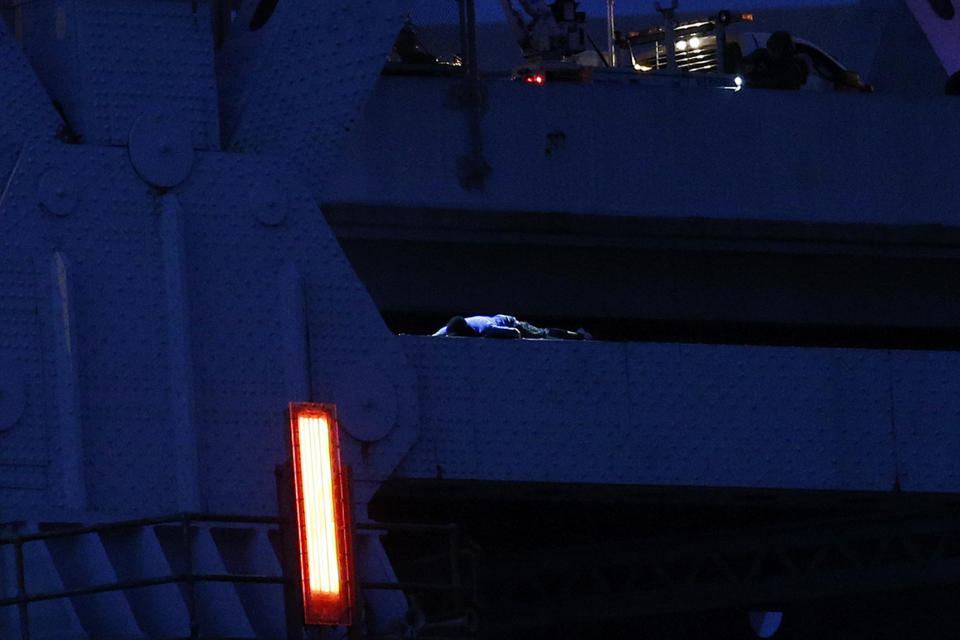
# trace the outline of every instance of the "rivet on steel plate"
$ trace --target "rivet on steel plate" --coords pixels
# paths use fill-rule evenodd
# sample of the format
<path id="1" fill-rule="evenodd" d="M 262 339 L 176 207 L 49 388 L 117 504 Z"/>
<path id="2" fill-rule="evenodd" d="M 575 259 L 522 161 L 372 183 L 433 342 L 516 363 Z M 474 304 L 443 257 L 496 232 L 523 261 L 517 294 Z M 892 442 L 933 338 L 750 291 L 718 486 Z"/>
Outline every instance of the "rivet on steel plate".
<path id="1" fill-rule="evenodd" d="M 78 199 L 78 189 L 77 184 L 73 177 L 65 171 L 58 169 L 52 169 L 47 171 L 41 176 L 38 187 L 38 198 L 41 204 L 49 211 L 58 216 L 67 216 L 74 210 Z"/>
<path id="2" fill-rule="evenodd" d="M 255 218 L 262 224 L 266 226 L 278 226 L 284 222 L 286 215 L 286 208 L 283 203 L 275 200 L 270 200 L 261 204 L 255 208 Z"/>
<path id="3" fill-rule="evenodd" d="M 194 153 L 192 139 L 189 131 L 174 117 L 161 112 L 153 111 L 138 118 L 131 128 L 129 135 L 129 152 L 131 164 L 143 180 L 156 187 L 169 188 L 180 184 L 191 172 L 194 160 Z"/>

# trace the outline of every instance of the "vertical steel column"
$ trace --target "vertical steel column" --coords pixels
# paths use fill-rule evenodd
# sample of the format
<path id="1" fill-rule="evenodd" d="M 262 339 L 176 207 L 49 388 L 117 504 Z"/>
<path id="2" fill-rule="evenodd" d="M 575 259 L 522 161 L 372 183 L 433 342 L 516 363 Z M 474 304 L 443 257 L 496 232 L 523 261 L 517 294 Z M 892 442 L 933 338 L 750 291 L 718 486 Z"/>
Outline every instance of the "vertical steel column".
<path id="1" fill-rule="evenodd" d="M 717 73 L 726 73 L 725 47 L 726 45 L 726 26 L 724 22 L 719 19 L 719 13 L 716 22 L 716 46 L 717 68 Z"/>
<path id="2" fill-rule="evenodd" d="M 281 318 L 282 326 L 281 341 L 283 352 L 284 376 L 284 385 L 286 397 L 291 399 L 304 400 L 309 398 L 311 384 L 309 348 L 309 334 L 307 326 L 306 306 L 302 278 L 293 262 L 286 262 L 280 269 L 278 288 L 281 298 Z"/>
<path id="3" fill-rule="evenodd" d="M 20 601 L 18 605 L 21 634 L 21 640 L 30 640 L 28 606 L 26 599 L 25 572 L 23 553 L 23 542 L 17 539 L 14 544 L 17 586 L 18 597 Z"/>
<path id="4" fill-rule="evenodd" d="M 606 0 L 607 10 L 607 31 L 608 53 L 608 62 L 610 67 L 616 67 L 617 63 L 615 29 L 614 6 L 615 0 Z"/>
<path id="5" fill-rule="evenodd" d="M 667 56 L 667 67 L 669 71 L 676 71 L 677 67 L 675 49 L 675 37 L 674 33 L 675 21 L 675 11 L 678 5 L 676 0 L 671 0 L 671 5 L 666 8 L 661 7 L 660 2 L 655 2 L 656 10 L 663 16 L 664 22 L 664 45 Z"/>
<path id="6" fill-rule="evenodd" d="M 57 444 L 61 497 L 68 508 L 79 510 L 86 508 L 87 500 L 83 456 L 83 435 L 77 398 L 79 385 L 78 384 L 75 342 L 76 338 L 71 291 L 70 272 L 67 259 L 62 252 L 54 252 L 50 265 L 50 311 L 52 319 L 52 346 L 56 376 L 56 399 L 55 406 L 57 418 L 56 440 Z"/>
<path id="7" fill-rule="evenodd" d="M 459 20 L 459 54 L 461 59 L 461 63 L 465 63 L 468 57 L 467 44 L 467 25 L 465 0 L 456 0 L 458 4 Z"/>
<path id="8" fill-rule="evenodd" d="M 195 575 L 193 557 L 193 547 L 190 529 L 191 519 L 185 514 L 182 526 L 183 538 L 184 542 L 186 574 L 185 579 L 185 586 L 187 590 L 187 605 L 191 640 L 199 639 L 199 626 L 197 618 L 197 607 L 195 589 Z"/>
<path id="9" fill-rule="evenodd" d="M 299 556 L 300 552 L 297 534 L 297 524 L 295 512 L 295 500 L 293 494 L 293 475 L 291 462 L 275 466 L 275 473 L 279 521 L 281 566 L 283 577 L 285 615 L 287 630 L 287 640 L 303 640 L 304 630 L 303 605 Z"/>
<path id="10" fill-rule="evenodd" d="M 186 281 L 187 268 L 183 234 L 183 211 L 176 194 L 169 193 L 160 198 L 160 230 L 164 275 L 169 361 L 171 384 L 169 399 L 172 429 L 172 442 L 175 459 L 172 465 L 176 480 L 178 509 L 187 512 L 200 510 L 200 496 L 198 484 L 199 460 L 194 400 L 194 387 L 192 355 L 189 333 L 190 326 L 189 305 Z"/>
<path id="11" fill-rule="evenodd" d="M 458 158 L 458 172 L 462 188 L 469 190 L 482 190 L 487 176 L 491 170 L 483 155 L 483 142 L 481 124 L 481 119 L 484 108 L 483 88 L 480 83 L 477 56 L 475 0 L 465 0 L 468 78 L 462 91 L 461 102 L 467 113 L 470 148 L 469 154 Z"/>
<path id="12" fill-rule="evenodd" d="M 458 528 L 453 528 L 450 533 L 449 540 L 451 559 L 451 579 L 455 588 L 454 592 L 455 596 L 455 611 L 460 611 L 463 605 L 463 599 L 462 586 L 459 563 L 459 547 Z"/>
<path id="13" fill-rule="evenodd" d="M 475 0 L 465 0 L 466 4 L 466 23 L 468 56 L 468 72 L 471 80 L 477 80 L 478 74 L 476 40 L 476 29 Z"/>

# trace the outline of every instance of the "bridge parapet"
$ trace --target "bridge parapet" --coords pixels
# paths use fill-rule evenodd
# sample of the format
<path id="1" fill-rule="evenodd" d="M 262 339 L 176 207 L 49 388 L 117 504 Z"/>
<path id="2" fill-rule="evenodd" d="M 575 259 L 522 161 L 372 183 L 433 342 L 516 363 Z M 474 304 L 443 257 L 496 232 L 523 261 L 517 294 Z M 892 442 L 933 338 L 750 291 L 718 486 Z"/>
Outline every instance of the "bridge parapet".
<path id="1" fill-rule="evenodd" d="M 960 467 L 946 453 L 959 444 L 953 427 L 960 412 L 960 403 L 949 388 L 960 367 L 960 354 L 950 352 L 633 343 L 584 343 L 410 337 L 401 339 L 420 379 L 421 437 L 398 471 L 404 477 L 571 483 L 702 486 L 827 490 L 951 492 L 960 489 Z"/>
<path id="2" fill-rule="evenodd" d="M 502 78 L 488 78 L 482 127 L 484 155 L 492 170 L 482 191 L 465 191 L 457 180 L 457 158 L 469 148 L 468 128 L 463 113 L 447 106 L 456 79 L 382 77 L 345 151 L 343 165 L 325 196 L 327 203 L 408 206 L 494 211 L 558 212 L 674 219 L 693 218 L 893 225 L 957 224 L 951 177 L 960 159 L 960 131 L 953 125 L 960 117 L 960 102 L 944 96 L 915 96 L 717 89 L 612 83 L 527 85 Z"/>

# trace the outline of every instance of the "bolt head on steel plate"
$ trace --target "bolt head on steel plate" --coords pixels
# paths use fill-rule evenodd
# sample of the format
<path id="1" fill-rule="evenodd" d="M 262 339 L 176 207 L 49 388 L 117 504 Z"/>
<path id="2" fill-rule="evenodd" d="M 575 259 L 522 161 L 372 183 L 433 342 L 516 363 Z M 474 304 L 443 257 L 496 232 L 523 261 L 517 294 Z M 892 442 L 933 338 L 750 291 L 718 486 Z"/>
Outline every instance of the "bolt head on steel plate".
<path id="1" fill-rule="evenodd" d="M 129 151 L 131 163 L 142 179 L 153 186 L 160 188 L 169 188 L 177 186 L 189 175 L 193 165 L 194 153 L 190 132 L 177 120 L 171 115 L 158 110 L 151 110 L 139 116 L 132 126 L 129 136 Z"/>
<path id="2" fill-rule="evenodd" d="M 61 217 L 69 215 L 75 209 L 78 199 L 79 187 L 74 176 L 62 169 L 52 169 L 47 171 L 41 176 L 38 187 L 38 200 L 50 212 Z"/>

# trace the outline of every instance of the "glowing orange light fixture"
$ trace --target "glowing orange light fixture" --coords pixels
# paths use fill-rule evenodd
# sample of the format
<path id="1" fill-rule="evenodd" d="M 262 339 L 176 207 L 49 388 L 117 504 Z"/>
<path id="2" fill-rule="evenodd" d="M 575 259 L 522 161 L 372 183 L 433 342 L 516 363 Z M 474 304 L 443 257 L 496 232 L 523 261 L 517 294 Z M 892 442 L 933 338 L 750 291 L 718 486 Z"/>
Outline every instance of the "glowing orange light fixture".
<path id="1" fill-rule="evenodd" d="M 293 466 L 299 539 L 301 576 L 305 624 L 350 625 L 354 603 L 354 589 L 349 500 L 345 473 L 341 465 L 338 430 L 334 406 L 308 403 L 290 403 L 290 420 L 293 456 Z"/>

